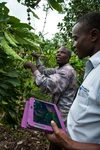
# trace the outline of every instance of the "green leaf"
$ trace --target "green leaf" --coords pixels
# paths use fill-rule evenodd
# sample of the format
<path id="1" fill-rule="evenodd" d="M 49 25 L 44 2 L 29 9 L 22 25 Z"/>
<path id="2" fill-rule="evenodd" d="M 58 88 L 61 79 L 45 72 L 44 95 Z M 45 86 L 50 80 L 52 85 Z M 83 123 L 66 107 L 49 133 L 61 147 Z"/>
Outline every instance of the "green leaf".
<path id="1" fill-rule="evenodd" d="M 4 89 L 8 89 L 8 85 L 7 85 L 3 83 L 2 84 L 0 80 L 0 87 Z"/>
<path id="2" fill-rule="evenodd" d="M 0 35 L 0 41 L 5 37 L 1 37 Z"/>
<path id="3" fill-rule="evenodd" d="M 7 14 L 9 13 L 9 9 L 6 7 L 4 7 L 4 13 Z"/>
<path id="4" fill-rule="evenodd" d="M 2 32 L 0 32 L 0 42 L 4 37 L 4 36 Z"/>
<path id="5" fill-rule="evenodd" d="M 7 105 L 8 103 L 4 101 L 2 101 L 2 104 Z"/>
<path id="6" fill-rule="evenodd" d="M 25 39 L 24 37 L 25 41 L 29 42 L 27 43 L 31 45 L 29 46 L 34 46 L 37 50 L 38 48 L 38 47 L 37 43 L 33 42 L 32 40 L 25 37 Z"/>
<path id="7" fill-rule="evenodd" d="M 10 113 L 6 111 L 6 113 L 3 118 L 4 118 L 5 121 L 9 124 L 14 124 L 12 125 L 17 124 L 17 120 L 12 117 Z"/>
<path id="8" fill-rule="evenodd" d="M 0 69 L 0 73 L 7 73 L 2 69 Z"/>
<path id="9" fill-rule="evenodd" d="M 10 96 L 9 95 L 9 90 L 8 93 L 4 90 L 0 89 L 0 95 Z"/>
<path id="10" fill-rule="evenodd" d="M 10 24 L 20 23 L 20 20 L 17 18 L 13 16 L 10 16 L 9 20 L 6 22 Z"/>
<path id="11" fill-rule="evenodd" d="M 10 55 L 11 56 L 16 59 L 23 60 L 12 48 L 13 47 L 10 47 L 5 39 L 3 39 L 0 44 L 3 48 L 6 54 Z"/>
<path id="12" fill-rule="evenodd" d="M 65 1 L 63 0 L 57 0 L 58 3 L 63 3 Z"/>
<path id="13" fill-rule="evenodd" d="M 35 13 L 36 12 L 33 12 L 30 8 L 30 11 L 33 15 L 35 18 L 40 19 Z"/>
<path id="14" fill-rule="evenodd" d="M 3 2 L 1 3 L 0 4 L 0 11 L 4 6 L 5 8 L 5 4 L 8 2 Z"/>
<path id="15" fill-rule="evenodd" d="M 14 71 L 16 70 L 10 70 L 10 72 L 7 72 L 7 76 L 12 77 L 18 77 L 18 73 L 16 72 Z"/>
<path id="16" fill-rule="evenodd" d="M 12 24 L 12 27 L 18 27 L 23 28 L 34 29 L 33 27 L 25 23 L 15 23 L 17 24 Z"/>
<path id="17" fill-rule="evenodd" d="M 8 15 L 9 11 L 9 9 L 4 5 L 8 2 L 4 2 L 0 3 L 0 11 L 3 15 L 4 14 Z"/>
<path id="18" fill-rule="evenodd" d="M 28 29 L 24 28 L 18 28 L 14 29 L 14 32 L 22 38 L 25 37 L 30 38 L 31 36 L 31 34 Z M 15 37 L 16 39 L 16 34 Z"/>
<path id="19" fill-rule="evenodd" d="M 17 0 L 19 2 L 22 0 Z"/>
<path id="20" fill-rule="evenodd" d="M 20 86 L 20 85 L 19 81 L 15 78 L 7 78 L 9 79 L 5 79 L 5 82 L 11 83 L 13 86 Z"/>
<path id="21" fill-rule="evenodd" d="M 62 12 L 62 6 L 54 0 L 49 0 L 50 3 L 52 7 L 56 10 L 60 12 Z"/>
<path id="22" fill-rule="evenodd" d="M 31 33 L 32 37 L 33 37 L 34 41 L 40 44 L 41 44 L 45 43 L 39 38 L 39 36 L 33 33 Z"/>
<path id="23" fill-rule="evenodd" d="M 9 20 L 10 17 L 8 15 L 4 15 L 0 14 L 0 22 L 7 22 L 5 21 Z"/>

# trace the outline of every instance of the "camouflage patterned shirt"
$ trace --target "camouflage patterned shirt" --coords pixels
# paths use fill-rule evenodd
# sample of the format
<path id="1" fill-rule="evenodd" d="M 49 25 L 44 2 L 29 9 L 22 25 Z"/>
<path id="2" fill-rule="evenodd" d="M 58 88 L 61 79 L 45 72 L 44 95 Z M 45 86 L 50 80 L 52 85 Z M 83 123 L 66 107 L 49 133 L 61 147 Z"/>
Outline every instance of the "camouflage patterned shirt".
<path id="1" fill-rule="evenodd" d="M 76 77 L 76 73 L 74 69 L 69 63 L 59 68 L 60 67 L 52 68 L 47 68 L 47 69 L 43 66 L 39 60 L 38 60 L 36 65 L 38 69 L 34 73 L 34 78 L 36 83 L 40 88 L 42 92 L 47 93 L 51 93 L 52 95 L 52 102 L 56 104 L 57 104 L 58 108 L 59 109 L 63 119 L 64 123 L 66 124 L 67 119 L 67 115 L 71 106 L 73 102 L 74 97 L 76 93 L 76 86 L 77 82 Z"/>

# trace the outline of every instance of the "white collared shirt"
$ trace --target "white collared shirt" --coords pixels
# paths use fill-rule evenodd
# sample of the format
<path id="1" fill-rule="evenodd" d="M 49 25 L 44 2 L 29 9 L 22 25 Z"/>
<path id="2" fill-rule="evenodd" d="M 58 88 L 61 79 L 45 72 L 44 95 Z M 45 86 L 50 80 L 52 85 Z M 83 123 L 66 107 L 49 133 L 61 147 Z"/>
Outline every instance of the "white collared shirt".
<path id="1" fill-rule="evenodd" d="M 99 51 L 90 58 L 87 63 L 85 76 L 84 79 L 84 80 L 77 93 L 77 95 L 72 105 L 68 115 L 67 126 L 67 128 L 68 132 L 72 139 L 77 141 L 89 143 L 100 143 L 100 51 Z M 90 66 L 94 67 L 91 71 Z M 90 73 L 89 71 L 90 68 Z"/>

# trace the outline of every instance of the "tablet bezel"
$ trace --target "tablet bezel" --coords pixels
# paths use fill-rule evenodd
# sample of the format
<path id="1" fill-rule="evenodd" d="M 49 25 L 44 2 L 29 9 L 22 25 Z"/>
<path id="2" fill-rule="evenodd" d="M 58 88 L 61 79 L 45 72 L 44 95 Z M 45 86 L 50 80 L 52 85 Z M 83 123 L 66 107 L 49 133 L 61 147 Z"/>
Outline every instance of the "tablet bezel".
<path id="1" fill-rule="evenodd" d="M 52 102 L 47 102 L 43 100 L 40 100 L 36 98 L 31 97 L 29 101 L 29 109 L 27 123 L 28 128 L 33 128 L 37 130 L 40 130 L 46 132 L 52 133 L 53 131 L 52 127 L 47 125 L 38 123 L 33 121 L 34 115 L 34 106 L 33 108 L 35 100 L 45 103 L 49 104 L 54 106 L 56 114 L 57 114 L 61 127 L 61 128 L 65 133 L 66 131 L 66 129 L 63 121 L 60 113 L 56 105 L 57 104 L 50 103 Z"/>
<path id="2" fill-rule="evenodd" d="M 28 116 L 29 112 L 28 114 L 29 110 L 29 100 L 27 100 L 25 106 L 23 115 L 21 125 L 22 127 L 27 128 L 27 124 Z"/>

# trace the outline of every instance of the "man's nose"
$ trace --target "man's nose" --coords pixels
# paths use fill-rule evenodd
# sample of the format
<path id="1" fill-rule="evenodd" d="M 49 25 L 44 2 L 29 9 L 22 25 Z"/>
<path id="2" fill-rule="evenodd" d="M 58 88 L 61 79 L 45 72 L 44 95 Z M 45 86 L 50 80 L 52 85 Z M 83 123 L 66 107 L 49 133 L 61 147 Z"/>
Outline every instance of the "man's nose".
<path id="1" fill-rule="evenodd" d="M 77 42 L 78 41 L 74 41 L 73 48 L 76 48 Z"/>
<path id="2" fill-rule="evenodd" d="M 78 43 L 74 42 L 73 46 L 74 50 L 76 48 L 76 44 Z"/>

